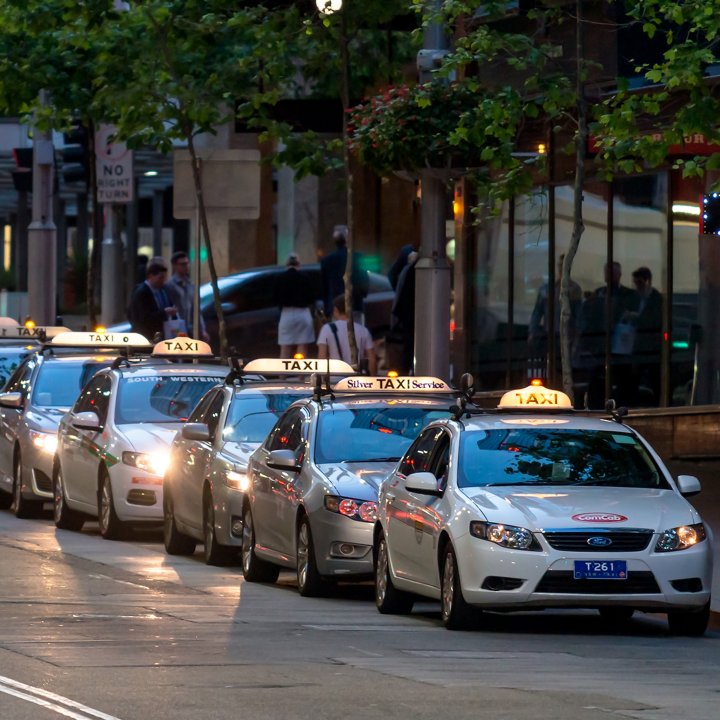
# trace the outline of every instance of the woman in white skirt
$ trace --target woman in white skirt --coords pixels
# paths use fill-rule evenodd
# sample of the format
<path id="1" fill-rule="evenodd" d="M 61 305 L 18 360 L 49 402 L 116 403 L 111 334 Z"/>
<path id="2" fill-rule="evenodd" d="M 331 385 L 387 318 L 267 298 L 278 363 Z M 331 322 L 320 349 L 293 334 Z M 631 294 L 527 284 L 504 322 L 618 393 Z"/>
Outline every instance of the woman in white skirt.
<path id="1" fill-rule="evenodd" d="M 275 292 L 276 302 L 281 311 L 278 328 L 278 343 L 280 347 L 280 354 L 282 358 L 291 358 L 296 353 L 300 353 L 307 357 L 310 347 L 315 341 L 314 325 L 310 307 L 317 300 L 311 282 L 305 274 L 299 271 L 300 263 L 298 255 L 293 252 L 288 257 L 286 262 L 287 270 L 278 277 Z"/>

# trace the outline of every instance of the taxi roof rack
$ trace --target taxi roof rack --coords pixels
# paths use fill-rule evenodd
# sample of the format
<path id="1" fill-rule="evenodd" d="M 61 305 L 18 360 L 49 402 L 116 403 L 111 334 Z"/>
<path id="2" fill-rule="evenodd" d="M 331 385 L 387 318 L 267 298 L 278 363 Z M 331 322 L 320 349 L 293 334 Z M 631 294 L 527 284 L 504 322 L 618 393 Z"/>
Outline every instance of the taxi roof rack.
<path id="1" fill-rule="evenodd" d="M 228 359 L 228 364 L 231 369 L 224 380 L 224 384 L 231 386 L 236 384 L 244 384 L 244 374 L 243 370 L 245 363 L 241 358 L 231 355 Z"/>
<path id="2" fill-rule="evenodd" d="M 330 383 L 330 375 L 319 373 L 313 373 L 310 377 L 311 384 L 313 387 L 313 400 L 319 402 L 326 396 L 333 400 L 335 399 L 335 395 Z M 323 380 L 325 380 L 325 384 L 323 388 Z"/>
<path id="3" fill-rule="evenodd" d="M 620 424 L 624 424 L 623 418 L 628 415 L 629 411 L 627 407 L 623 406 L 618 407 L 615 400 L 611 398 L 607 400 L 605 408 L 606 412 L 608 412 L 614 421 Z"/>

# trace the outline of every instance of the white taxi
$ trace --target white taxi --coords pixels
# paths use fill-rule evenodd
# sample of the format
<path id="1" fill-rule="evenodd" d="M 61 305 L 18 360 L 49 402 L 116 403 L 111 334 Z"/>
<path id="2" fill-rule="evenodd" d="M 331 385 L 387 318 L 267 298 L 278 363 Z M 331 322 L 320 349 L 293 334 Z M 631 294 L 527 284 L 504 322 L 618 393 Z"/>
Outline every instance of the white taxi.
<path id="1" fill-rule="evenodd" d="M 144 337 L 136 334 L 85 333 L 71 332 L 63 327 L 32 326 L 0 327 L 0 336 L 8 341 L 14 336 L 25 343 L 29 340 L 43 343 L 27 350 L 27 356 L 14 371 L 0 395 L 0 507 L 10 507 L 17 517 L 33 517 L 42 507 L 43 503 L 52 501 L 52 469 L 57 440 L 57 427 L 62 416 L 75 401 L 83 387 L 96 371 L 111 364 L 118 351 L 139 348 L 150 352 L 151 346 Z"/>
<path id="2" fill-rule="evenodd" d="M 701 491 L 698 479 L 689 475 L 673 478 L 655 451 L 615 412 L 610 420 L 575 413 L 566 394 L 537 385 L 505 393 L 496 411 L 471 410 L 462 402 L 451 419 L 432 423 L 419 436 L 380 488 L 378 518 L 374 532 L 377 608 L 384 613 L 409 612 L 418 595 L 440 600 L 443 624 L 454 630 L 479 620 L 481 609 L 502 611 L 553 608 L 595 608 L 609 621 L 627 621 L 635 611 L 666 613 L 673 634 L 703 635 L 709 620 L 713 557 L 710 530 L 686 498 Z"/>
<path id="3" fill-rule="evenodd" d="M 312 394 L 314 386 L 301 380 L 302 376 L 326 372 L 345 374 L 353 372 L 352 367 L 338 360 L 324 360 L 297 358 L 290 359 L 260 358 L 232 370 L 223 383 L 208 391 L 175 438 L 171 450 L 171 460 L 164 481 L 164 543 L 168 554 L 180 555 L 193 554 L 198 541 L 203 542 L 205 563 L 213 565 L 230 564 L 237 558 L 242 542 L 242 517 L 244 493 L 247 488 L 247 466 L 249 457 L 265 439 L 279 417 L 294 401 Z"/>
<path id="4" fill-rule="evenodd" d="M 58 430 L 58 443 L 53 470 L 54 521 L 58 528 L 80 530 L 87 518 L 97 518 L 101 534 L 108 539 L 117 539 L 133 524 L 158 523 L 163 519 L 163 479 L 173 438 L 206 391 L 224 378 L 227 373 L 226 367 L 207 363 L 199 364 L 167 361 L 212 358 L 212 351 L 206 343 L 185 336 L 159 342 L 154 348 L 151 359 L 137 362 L 127 358 L 118 358 L 111 367 L 97 373 L 79 396 L 71 410 L 63 417 Z"/>

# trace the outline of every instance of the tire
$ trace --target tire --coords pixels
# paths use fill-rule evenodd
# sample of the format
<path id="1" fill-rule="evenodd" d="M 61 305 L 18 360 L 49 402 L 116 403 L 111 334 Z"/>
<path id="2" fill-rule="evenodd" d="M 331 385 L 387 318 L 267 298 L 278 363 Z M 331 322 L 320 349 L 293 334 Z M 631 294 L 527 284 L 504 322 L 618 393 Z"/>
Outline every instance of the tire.
<path id="1" fill-rule="evenodd" d="M 13 494 L 8 492 L 0 491 L 0 509 L 8 509 L 12 506 L 13 498 Z"/>
<path id="2" fill-rule="evenodd" d="M 412 610 L 414 603 L 414 596 L 409 593 L 398 590 L 393 584 L 390 572 L 386 537 L 381 533 L 378 540 L 375 567 L 375 601 L 378 611 L 383 614 L 409 614 Z"/>
<path id="3" fill-rule="evenodd" d="M 297 578 L 298 591 L 302 597 L 316 597 L 323 594 L 326 589 L 326 584 L 318 569 L 309 518 L 303 515 L 297 528 L 296 537 L 297 567 Z"/>
<path id="4" fill-rule="evenodd" d="M 444 626 L 450 630 L 459 630 L 471 628 L 475 619 L 475 612 L 471 606 L 467 604 L 463 596 L 456 556 L 452 544 L 448 542 L 443 559 L 441 578 L 441 613 Z"/>
<path id="5" fill-rule="evenodd" d="M 98 522 L 101 536 L 105 539 L 110 540 L 117 540 L 122 538 L 125 533 L 126 528 L 124 523 L 118 519 L 115 509 L 111 482 L 107 471 L 102 471 L 100 485 L 98 495 Z"/>
<path id="6" fill-rule="evenodd" d="M 68 507 L 66 500 L 64 483 L 61 468 L 57 467 L 53 483 L 53 517 L 56 528 L 75 531 L 80 531 L 84 525 L 85 519 L 84 515 Z"/>
<path id="7" fill-rule="evenodd" d="M 617 606 L 598 607 L 599 614 L 602 620 L 609 625 L 622 625 L 628 623 L 634 615 L 635 610 L 631 607 Z"/>
<path id="8" fill-rule="evenodd" d="M 214 505 L 212 495 L 209 491 L 206 495 L 203 505 L 204 547 L 204 559 L 206 564 L 212 566 L 227 566 L 233 564 L 237 556 L 237 552 L 234 548 L 222 545 L 218 542 L 215 530 L 215 524 Z"/>
<path id="9" fill-rule="evenodd" d="M 669 628 L 671 634 L 677 636 L 699 637 L 704 635 L 709 623 L 710 615 L 710 601 L 699 610 L 693 611 L 672 611 L 667 613 Z"/>
<path id="10" fill-rule="evenodd" d="M 195 539 L 179 531 L 175 522 L 172 497 L 167 484 L 165 483 L 163 497 L 163 535 L 164 545 L 167 555 L 188 556 L 194 554 L 196 547 L 196 543 Z"/>
<path id="11" fill-rule="evenodd" d="M 242 561 L 242 567 L 244 579 L 248 582 L 260 582 L 275 583 L 279 575 L 279 567 L 260 558 L 255 554 L 255 536 L 252 515 L 249 507 L 245 507 L 243 514 L 243 524 L 242 547 L 241 553 Z"/>
<path id="12" fill-rule="evenodd" d="M 22 494 L 23 478 L 21 456 L 18 451 L 15 462 L 12 503 L 11 508 L 15 516 L 22 519 L 32 518 L 38 515 L 42 507 L 42 501 L 32 500 L 25 499 Z"/>

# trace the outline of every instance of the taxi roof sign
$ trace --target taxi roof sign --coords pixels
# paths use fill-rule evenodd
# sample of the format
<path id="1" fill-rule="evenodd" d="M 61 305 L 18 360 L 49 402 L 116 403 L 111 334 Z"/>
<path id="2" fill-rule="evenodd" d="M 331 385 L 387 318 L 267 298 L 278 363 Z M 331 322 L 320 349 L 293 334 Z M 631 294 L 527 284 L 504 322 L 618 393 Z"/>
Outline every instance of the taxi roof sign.
<path id="1" fill-rule="evenodd" d="M 395 392 L 422 393 L 428 392 L 441 393 L 453 392 L 452 388 L 440 378 L 426 376 L 401 376 L 389 377 L 357 376 L 344 378 L 336 383 L 332 388 L 336 391 L 367 392 L 384 392 L 391 391 Z"/>
<path id="2" fill-rule="evenodd" d="M 142 335 L 138 333 L 123 333 L 73 332 L 63 328 L 64 332 L 60 332 L 52 337 L 50 344 L 54 346 L 96 348 L 150 347 L 151 343 Z"/>
<path id="3" fill-rule="evenodd" d="M 527 409 L 534 410 L 573 409 L 572 403 L 568 395 L 561 391 L 547 388 L 536 382 L 524 388 L 508 391 L 502 397 L 498 405 L 498 409 Z"/>
<path id="4" fill-rule="evenodd" d="M 208 343 L 185 336 L 179 336 L 174 338 L 160 341 L 154 345 L 152 355 L 156 357 L 215 357 L 211 347 Z"/>
<path id="5" fill-rule="evenodd" d="M 16 321 L 12 321 L 12 325 L 5 322 L 6 318 L 0 318 L 0 338 L 21 339 L 25 340 L 30 339 L 35 339 L 39 340 L 53 338 L 62 333 L 70 332 L 68 327 L 61 326 L 31 326 L 19 325 Z"/>
<path id="6" fill-rule="evenodd" d="M 355 371 L 349 364 L 341 360 L 333 359 L 320 359 L 294 358 L 290 359 L 272 358 L 257 358 L 244 365 L 243 372 L 249 372 L 270 375 L 277 375 L 288 374 L 293 375 L 314 373 L 336 375 L 352 375 Z"/>

